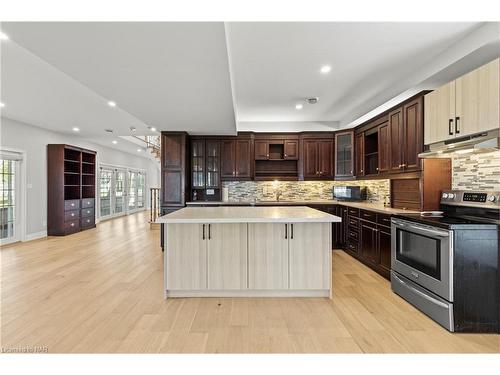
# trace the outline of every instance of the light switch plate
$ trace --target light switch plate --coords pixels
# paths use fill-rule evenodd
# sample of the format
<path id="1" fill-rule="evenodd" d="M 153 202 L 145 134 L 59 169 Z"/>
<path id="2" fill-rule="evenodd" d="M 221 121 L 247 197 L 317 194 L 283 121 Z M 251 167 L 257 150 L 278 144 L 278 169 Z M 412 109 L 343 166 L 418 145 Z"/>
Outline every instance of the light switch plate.
<path id="1" fill-rule="evenodd" d="M 214 194 L 214 189 L 207 189 L 206 191 L 206 195 L 214 195 L 215 193 Z"/>

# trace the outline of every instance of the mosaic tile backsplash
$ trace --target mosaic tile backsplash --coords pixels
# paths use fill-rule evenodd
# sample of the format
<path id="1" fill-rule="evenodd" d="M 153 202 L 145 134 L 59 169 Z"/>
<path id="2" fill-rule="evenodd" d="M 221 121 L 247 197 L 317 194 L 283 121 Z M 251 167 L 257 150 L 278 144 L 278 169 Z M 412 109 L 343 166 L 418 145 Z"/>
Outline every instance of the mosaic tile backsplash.
<path id="1" fill-rule="evenodd" d="M 383 204 L 384 197 L 390 194 L 390 185 L 389 180 L 367 180 L 365 181 L 281 181 L 277 182 L 271 181 L 239 181 L 223 182 L 223 187 L 227 187 L 229 191 L 229 200 L 257 200 L 274 199 L 277 190 L 281 191 L 281 200 L 315 200 L 332 199 L 332 189 L 334 185 L 340 186 L 347 185 L 367 187 L 367 199 L 375 203 Z"/>
<path id="2" fill-rule="evenodd" d="M 495 190 L 500 191 L 500 151 L 476 154 L 454 154 L 452 161 L 453 174 L 452 179 L 452 183 L 453 189 L 468 190 Z"/>

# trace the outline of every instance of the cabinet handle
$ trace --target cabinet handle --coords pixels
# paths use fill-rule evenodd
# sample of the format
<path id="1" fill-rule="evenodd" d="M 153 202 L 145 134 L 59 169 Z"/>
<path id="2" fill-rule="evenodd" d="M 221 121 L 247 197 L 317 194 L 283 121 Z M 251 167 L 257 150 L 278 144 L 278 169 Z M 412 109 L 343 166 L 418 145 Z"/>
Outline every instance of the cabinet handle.
<path id="1" fill-rule="evenodd" d="M 211 237 L 211 224 L 208 224 L 208 238 L 210 241 Z"/>
<path id="2" fill-rule="evenodd" d="M 202 227 L 202 239 L 205 240 L 205 224 L 203 224 Z"/>
<path id="3" fill-rule="evenodd" d="M 238 176 L 238 171 L 236 171 L 236 176 Z"/>
<path id="4" fill-rule="evenodd" d="M 453 131 L 453 119 L 449 119 L 449 135 L 453 135 L 454 134 Z"/>
<path id="5" fill-rule="evenodd" d="M 73 227 L 75 224 L 73 223 L 69 224 Z"/>
<path id="6" fill-rule="evenodd" d="M 287 224 L 285 224 L 285 239 L 289 238 L 288 237 L 288 233 L 286 232 L 288 232 L 287 228 L 288 228 Z"/>
<path id="7" fill-rule="evenodd" d="M 361 169 L 360 171 L 362 174 L 363 170 L 363 169 Z"/>
<path id="8" fill-rule="evenodd" d="M 460 133 L 460 117 L 456 117 L 455 120 L 455 133 L 458 134 Z"/>
<path id="9" fill-rule="evenodd" d="M 287 154 L 285 152 L 284 156 L 287 157 Z"/>
<path id="10" fill-rule="evenodd" d="M 294 234 L 293 228 L 293 224 L 291 224 L 291 239 L 293 239 L 293 232 Z"/>

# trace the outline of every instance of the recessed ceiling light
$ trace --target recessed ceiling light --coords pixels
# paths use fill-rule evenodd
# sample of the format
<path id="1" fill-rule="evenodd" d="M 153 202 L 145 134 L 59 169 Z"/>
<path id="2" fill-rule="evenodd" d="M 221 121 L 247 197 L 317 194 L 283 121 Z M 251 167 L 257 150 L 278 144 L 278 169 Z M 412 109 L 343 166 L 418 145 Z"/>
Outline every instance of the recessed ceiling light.
<path id="1" fill-rule="evenodd" d="M 5 33 L 1 32 L 0 33 L 0 40 L 9 40 L 9 38 Z"/>
<path id="2" fill-rule="evenodd" d="M 154 132 L 156 132 L 157 129 L 154 127 L 150 127 L 150 130 Z"/>
<path id="3" fill-rule="evenodd" d="M 137 152 L 142 152 L 142 149 L 138 148 L 140 149 L 137 149 Z"/>
<path id="4" fill-rule="evenodd" d="M 81 130 L 77 127 L 73 127 L 72 129 L 74 132 L 78 132 Z"/>
<path id="5" fill-rule="evenodd" d="M 135 132 L 136 130 L 136 128 L 135 127 L 131 127 L 129 128 L 131 132 Z"/>
<path id="6" fill-rule="evenodd" d="M 116 107 L 116 102 L 112 101 L 108 101 L 108 105 L 111 107 Z"/>
<path id="7" fill-rule="evenodd" d="M 304 107 L 303 106 L 302 104 L 296 104 L 295 107 L 295 109 L 300 110 Z"/>
<path id="8" fill-rule="evenodd" d="M 331 66 L 327 65 L 325 65 L 321 67 L 320 72 L 324 74 L 326 74 L 330 72 L 331 70 Z"/>
<path id="9" fill-rule="evenodd" d="M 0 108 L 6 107 L 4 106 L 6 105 L 2 102 L 0 102 Z"/>
<path id="10" fill-rule="evenodd" d="M 115 140 L 112 141 L 113 144 L 117 144 L 118 142 Z"/>

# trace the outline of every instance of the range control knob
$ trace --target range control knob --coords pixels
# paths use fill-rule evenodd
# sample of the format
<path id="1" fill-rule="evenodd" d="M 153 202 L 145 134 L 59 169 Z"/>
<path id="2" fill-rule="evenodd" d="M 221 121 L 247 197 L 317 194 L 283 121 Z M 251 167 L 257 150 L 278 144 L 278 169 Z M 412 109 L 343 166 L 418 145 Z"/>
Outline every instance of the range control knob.
<path id="1" fill-rule="evenodd" d="M 448 199 L 448 193 L 442 193 L 442 198 L 446 199 L 447 197 Z"/>
<path id="2" fill-rule="evenodd" d="M 488 197 L 488 200 L 491 202 L 495 202 L 496 200 L 496 196 L 492 195 Z"/>
<path id="3" fill-rule="evenodd" d="M 448 196 L 449 199 L 454 199 L 456 195 L 453 193 L 449 193 Z"/>

